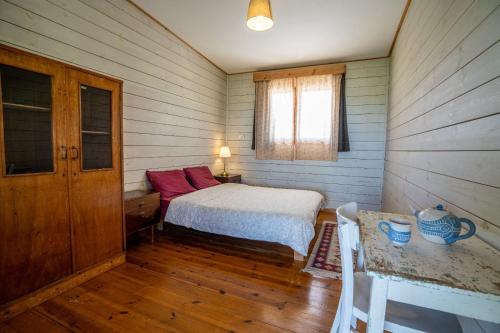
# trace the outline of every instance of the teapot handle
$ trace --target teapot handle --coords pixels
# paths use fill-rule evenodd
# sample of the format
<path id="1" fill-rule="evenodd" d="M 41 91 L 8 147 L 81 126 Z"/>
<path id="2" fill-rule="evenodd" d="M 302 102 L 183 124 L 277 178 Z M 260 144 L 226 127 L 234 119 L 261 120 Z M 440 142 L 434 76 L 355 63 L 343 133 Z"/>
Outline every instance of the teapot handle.
<path id="1" fill-rule="evenodd" d="M 475 224 L 471 221 L 469 219 L 463 218 L 459 218 L 459 222 L 467 224 L 469 226 L 469 230 L 466 234 L 462 235 L 459 236 L 454 239 L 454 241 L 465 239 L 470 237 L 474 235 L 476 230 Z"/>
<path id="2" fill-rule="evenodd" d="M 390 224 L 388 222 L 384 221 L 380 221 L 377 227 L 377 228 L 387 236 L 388 236 L 388 232 L 390 228 Z M 387 229 L 388 230 L 384 230 L 383 226 L 384 228 L 386 225 Z"/>

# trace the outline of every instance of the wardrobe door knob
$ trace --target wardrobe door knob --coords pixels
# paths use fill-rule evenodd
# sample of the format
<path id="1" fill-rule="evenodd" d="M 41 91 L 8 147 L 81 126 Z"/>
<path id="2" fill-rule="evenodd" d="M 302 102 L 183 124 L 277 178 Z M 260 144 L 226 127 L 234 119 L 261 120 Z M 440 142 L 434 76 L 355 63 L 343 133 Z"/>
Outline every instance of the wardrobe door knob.
<path id="1" fill-rule="evenodd" d="M 72 152 L 73 152 L 72 157 L 73 160 L 77 160 L 79 157 L 79 150 L 76 146 L 72 146 L 71 148 Z"/>

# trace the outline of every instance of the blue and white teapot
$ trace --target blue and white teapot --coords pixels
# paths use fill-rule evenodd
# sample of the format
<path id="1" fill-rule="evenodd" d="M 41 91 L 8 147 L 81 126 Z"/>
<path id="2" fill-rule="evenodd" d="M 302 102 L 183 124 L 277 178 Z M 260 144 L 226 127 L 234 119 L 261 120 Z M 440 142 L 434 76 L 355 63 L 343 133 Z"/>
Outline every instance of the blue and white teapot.
<path id="1" fill-rule="evenodd" d="M 452 244 L 458 240 L 462 240 L 470 237 L 474 235 L 476 228 L 473 222 L 465 218 L 459 218 L 444 209 L 442 205 L 438 205 L 434 208 L 430 208 L 420 211 L 411 208 L 417 219 L 417 223 L 418 229 L 423 237 L 427 240 L 439 244 Z M 460 235 L 462 223 L 468 224 L 469 228 L 468 232 L 464 235 Z"/>

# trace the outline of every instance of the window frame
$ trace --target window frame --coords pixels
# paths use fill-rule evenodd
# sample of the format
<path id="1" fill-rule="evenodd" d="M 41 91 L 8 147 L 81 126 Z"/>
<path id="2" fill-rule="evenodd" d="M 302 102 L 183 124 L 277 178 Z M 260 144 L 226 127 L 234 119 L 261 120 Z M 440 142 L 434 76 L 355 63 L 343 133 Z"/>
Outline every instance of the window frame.
<path id="1" fill-rule="evenodd" d="M 255 72 L 253 75 L 254 82 L 261 81 L 268 81 L 268 85 L 274 80 L 285 79 L 292 79 L 293 109 L 293 130 L 291 140 L 291 148 L 293 152 L 293 156 L 290 160 L 330 160 L 335 161 L 338 157 L 337 151 L 338 141 L 337 137 L 339 132 L 340 92 L 341 80 L 338 79 L 345 73 L 346 64 L 331 64 L 327 65 L 313 66 L 289 69 L 267 71 L 263 72 Z M 331 138 L 330 144 L 334 146 L 329 149 L 334 150 L 331 153 L 325 154 L 323 149 L 323 158 L 304 158 L 296 155 L 304 156 L 308 154 L 297 152 L 301 145 L 303 146 L 307 144 L 320 146 L 327 141 L 321 142 L 320 138 L 316 143 L 312 142 L 298 140 L 298 121 L 300 105 L 299 104 L 299 88 L 297 82 L 300 77 L 313 76 L 318 75 L 332 75 L 332 99 L 335 98 L 331 106 L 335 109 L 331 111 L 333 118 L 331 118 L 332 125 L 330 138 Z M 270 91 L 270 87 L 268 86 L 268 99 L 271 100 Z M 271 114 L 272 112 L 270 104 L 268 112 Z M 272 142 L 272 136 L 269 141 Z"/>

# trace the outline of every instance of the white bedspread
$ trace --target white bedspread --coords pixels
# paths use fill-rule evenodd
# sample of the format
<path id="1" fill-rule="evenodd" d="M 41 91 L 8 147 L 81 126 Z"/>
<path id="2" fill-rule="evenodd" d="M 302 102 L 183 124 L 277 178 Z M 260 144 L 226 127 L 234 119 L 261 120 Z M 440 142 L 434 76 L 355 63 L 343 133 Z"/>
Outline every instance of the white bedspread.
<path id="1" fill-rule="evenodd" d="M 236 237 L 274 242 L 289 246 L 295 251 L 303 255 L 307 255 L 309 244 L 314 236 L 314 228 L 317 214 L 324 200 L 322 195 L 313 191 L 270 188 L 228 183 L 204 189 L 181 196 L 171 201 L 166 214 L 165 221 L 197 230 Z"/>

